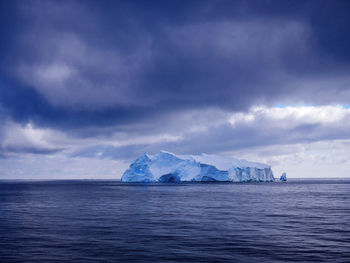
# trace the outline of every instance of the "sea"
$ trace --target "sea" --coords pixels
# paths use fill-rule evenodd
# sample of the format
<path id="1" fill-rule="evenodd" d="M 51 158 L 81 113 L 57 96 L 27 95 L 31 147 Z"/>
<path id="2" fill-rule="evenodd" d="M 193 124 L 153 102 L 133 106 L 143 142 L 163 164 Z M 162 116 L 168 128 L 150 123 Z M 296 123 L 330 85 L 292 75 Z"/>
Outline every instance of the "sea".
<path id="1" fill-rule="evenodd" d="M 122 183 L 118 181 L 88 180 L 48 181 L 0 181 L 0 262 L 175 262 L 350 262 L 350 180 L 346 179 L 319 180 L 313 179 L 295 179 L 287 182 L 261 183 L 170 183 L 158 184 Z"/>

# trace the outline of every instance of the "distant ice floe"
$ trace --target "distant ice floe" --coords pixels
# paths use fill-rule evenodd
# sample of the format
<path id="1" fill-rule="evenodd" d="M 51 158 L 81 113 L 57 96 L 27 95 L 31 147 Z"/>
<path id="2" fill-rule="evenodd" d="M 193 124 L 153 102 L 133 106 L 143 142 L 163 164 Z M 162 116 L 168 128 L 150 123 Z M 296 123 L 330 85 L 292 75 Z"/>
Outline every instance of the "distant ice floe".
<path id="1" fill-rule="evenodd" d="M 280 178 L 281 181 L 287 181 L 287 178 L 286 173 L 283 173 Z"/>

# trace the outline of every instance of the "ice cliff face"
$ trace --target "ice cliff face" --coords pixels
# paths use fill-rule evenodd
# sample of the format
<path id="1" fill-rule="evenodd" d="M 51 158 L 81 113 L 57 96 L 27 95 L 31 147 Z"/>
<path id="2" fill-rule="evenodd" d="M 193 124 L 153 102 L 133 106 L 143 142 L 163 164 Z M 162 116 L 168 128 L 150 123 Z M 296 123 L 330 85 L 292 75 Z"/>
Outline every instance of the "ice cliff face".
<path id="1" fill-rule="evenodd" d="M 274 176 L 270 166 L 259 163 L 250 162 L 229 157 L 203 154 L 201 155 L 177 155 L 167 152 L 162 151 L 155 155 L 144 154 L 134 161 L 124 173 L 121 179 L 122 182 L 188 182 L 192 181 L 197 182 L 223 181 L 232 182 L 259 181 L 274 181 Z"/>

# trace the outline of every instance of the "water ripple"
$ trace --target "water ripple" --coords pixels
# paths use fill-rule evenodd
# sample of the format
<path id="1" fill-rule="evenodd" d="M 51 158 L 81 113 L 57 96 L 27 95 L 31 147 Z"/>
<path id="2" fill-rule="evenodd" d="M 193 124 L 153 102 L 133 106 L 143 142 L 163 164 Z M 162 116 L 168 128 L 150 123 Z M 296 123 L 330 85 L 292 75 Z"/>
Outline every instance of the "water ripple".
<path id="1" fill-rule="evenodd" d="M 0 182 L 0 262 L 197 262 L 350 262 L 350 180 L 330 181 L 301 180 L 287 183 L 237 184 L 125 184 L 114 181 L 94 181 Z"/>

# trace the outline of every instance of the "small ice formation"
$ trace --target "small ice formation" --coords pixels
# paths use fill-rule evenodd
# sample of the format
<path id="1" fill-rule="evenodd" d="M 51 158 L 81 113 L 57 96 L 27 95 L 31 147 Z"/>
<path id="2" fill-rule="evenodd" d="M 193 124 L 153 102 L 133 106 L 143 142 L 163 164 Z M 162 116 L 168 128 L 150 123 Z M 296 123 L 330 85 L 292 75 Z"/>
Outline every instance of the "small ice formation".
<path id="1" fill-rule="evenodd" d="M 274 176 L 271 167 L 265 164 L 236 159 L 231 157 L 204 154 L 198 155 L 176 155 L 172 153 L 162 151 L 157 154 L 151 155 L 145 153 L 135 160 L 124 173 L 121 179 L 122 182 L 160 182 L 164 183 L 175 182 L 245 182 L 251 181 L 258 182 L 270 182 L 274 181 Z"/>
<path id="2" fill-rule="evenodd" d="M 287 181 L 287 177 L 285 172 L 281 175 L 280 180 L 284 182 Z"/>

